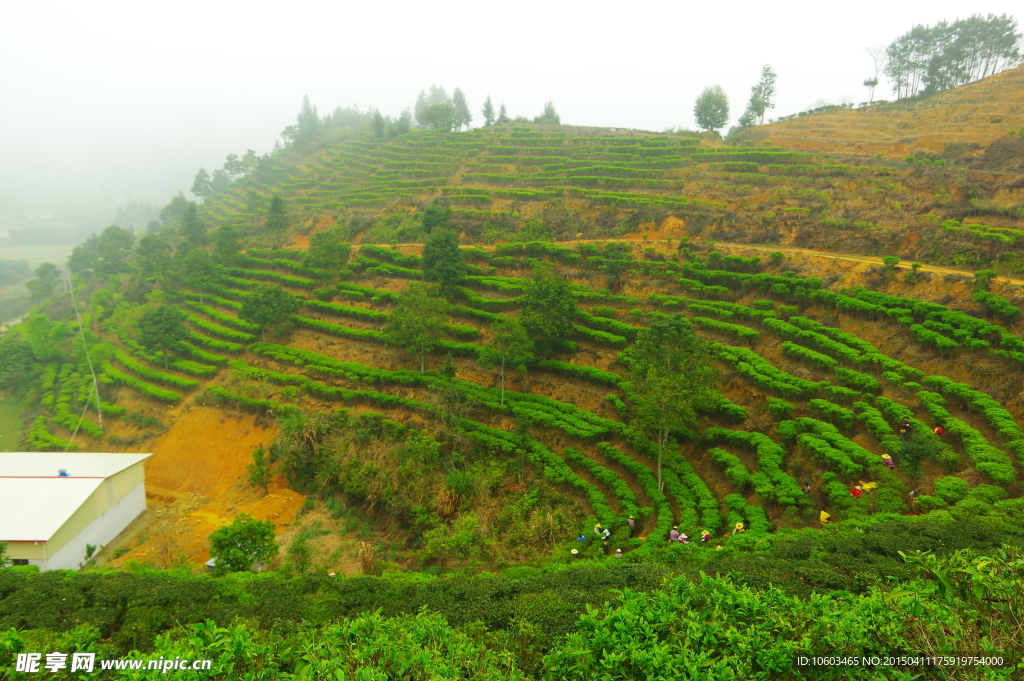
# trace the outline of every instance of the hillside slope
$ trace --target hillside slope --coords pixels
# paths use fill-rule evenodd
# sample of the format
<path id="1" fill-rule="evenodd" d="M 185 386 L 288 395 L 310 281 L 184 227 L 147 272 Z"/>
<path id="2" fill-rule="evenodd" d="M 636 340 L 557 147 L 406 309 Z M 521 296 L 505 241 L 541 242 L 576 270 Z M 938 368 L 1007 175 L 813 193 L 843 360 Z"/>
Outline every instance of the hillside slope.
<path id="1" fill-rule="evenodd" d="M 784 147 L 820 153 L 871 156 L 878 154 L 899 159 L 923 153 L 956 160 L 980 156 L 986 147 L 1005 136 L 1008 131 L 1024 128 L 1024 105 L 1019 94 L 1024 88 L 1024 64 L 974 83 L 910 102 L 896 102 L 855 109 L 839 109 L 792 118 L 765 126 L 758 126 L 742 133 L 741 138 L 760 142 L 767 140 Z"/>
<path id="2" fill-rule="evenodd" d="M 818 526 L 822 510 L 839 520 L 929 511 L 935 519 L 1011 521 L 1021 515 L 1021 458 L 1024 454 L 1024 346 L 1019 279 L 940 269 L 951 264 L 1021 274 L 1024 198 L 1009 172 L 915 159 L 912 164 L 777 146 L 726 146 L 716 139 L 533 126 L 444 135 L 415 131 L 388 141 L 335 128 L 309 149 L 286 148 L 198 209 L 199 222 L 169 224 L 110 274 L 99 259 L 77 271 L 81 330 L 66 295 L 56 298 L 4 340 L 35 359 L 22 391 L 37 411 L 24 438 L 33 449 L 63 449 L 74 430 L 77 448 L 157 452 L 147 465 L 153 514 L 120 539 L 117 566 L 135 557 L 165 563 L 205 560 L 204 535 L 241 512 L 273 521 L 287 548 L 287 563 L 352 573 L 374 563 L 397 569 L 489 569 L 571 555 L 602 556 L 603 546 L 573 540 L 599 523 L 613 530 L 611 543 L 633 554 L 658 557 L 673 525 L 693 537 L 706 530 L 729 546 L 755 548 L 772 530 Z M 659 318 L 681 313 L 713 347 L 721 396 L 700 413 L 700 427 L 660 457 L 649 433 L 637 430 L 620 353 Z M 569 282 L 577 308 L 569 346 L 510 375 L 502 398 L 496 372 L 477 361 L 504 315 L 520 315 L 540 264 Z M 468 274 L 444 295 L 450 304 L 425 371 L 384 332 L 408 285 L 426 278 L 422 245 L 431 219 L 458 230 Z M 141 343 L 140 319 L 167 304 L 184 314 L 184 338 L 166 356 Z M 284 325 L 268 330 L 240 316 L 243 304 L 265 283 L 300 305 Z M 245 485 L 255 449 L 266 450 L 276 473 L 264 494 Z M 323 270 L 309 251 L 325 237 L 356 244 Z M 267 218 L 273 196 L 281 197 L 290 226 L 273 233 Z M 100 404 L 90 398 L 91 382 L 83 338 L 101 375 Z M 927 261 L 932 267 L 857 259 L 857 254 Z M 143 276 L 159 243 L 167 248 L 158 275 Z M 189 268 L 209 257 L 212 274 L 198 280 Z M 861 497 L 850 492 L 863 482 L 874 488 Z M 738 522 L 747 530 L 743 537 L 727 537 Z M 1016 84 L 1006 99 L 1024 100 Z"/>

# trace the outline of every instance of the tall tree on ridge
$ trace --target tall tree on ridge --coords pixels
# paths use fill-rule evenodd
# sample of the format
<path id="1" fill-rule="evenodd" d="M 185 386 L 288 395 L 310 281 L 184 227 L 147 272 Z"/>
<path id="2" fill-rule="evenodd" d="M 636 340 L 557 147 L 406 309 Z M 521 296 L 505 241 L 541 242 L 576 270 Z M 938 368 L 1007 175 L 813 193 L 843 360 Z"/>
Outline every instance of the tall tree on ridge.
<path id="1" fill-rule="evenodd" d="M 493 125 L 495 121 L 495 111 L 492 102 L 491 97 L 488 93 L 481 112 L 484 118 L 484 125 L 489 126 Z"/>
<path id="2" fill-rule="evenodd" d="M 698 126 L 707 131 L 715 130 L 724 126 L 729 121 L 729 107 L 728 98 L 723 88 L 719 85 L 706 87 L 696 100 L 694 108 L 694 116 Z"/>
<path id="3" fill-rule="evenodd" d="M 464 95 L 460 88 L 456 87 L 452 96 L 453 122 L 456 130 L 461 130 L 464 125 L 468 130 L 472 119 L 472 115 L 470 111 Z"/>

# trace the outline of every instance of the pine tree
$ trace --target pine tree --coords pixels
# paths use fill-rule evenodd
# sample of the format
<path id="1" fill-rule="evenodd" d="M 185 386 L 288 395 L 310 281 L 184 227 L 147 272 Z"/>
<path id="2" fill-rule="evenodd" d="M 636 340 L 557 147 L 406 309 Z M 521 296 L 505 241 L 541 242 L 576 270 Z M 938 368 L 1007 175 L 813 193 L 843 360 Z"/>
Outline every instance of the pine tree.
<path id="1" fill-rule="evenodd" d="M 284 237 L 288 228 L 288 217 L 285 209 L 283 199 L 276 194 L 272 197 L 271 202 L 266 214 L 265 225 L 268 232 L 274 237 L 275 241 L 280 242 Z"/>
<path id="2" fill-rule="evenodd" d="M 452 96 L 453 122 L 456 130 L 461 130 L 464 125 L 469 128 L 472 118 L 472 116 L 467 103 L 465 97 L 460 88 L 456 87 Z"/>
<path id="3" fill-rule="evenodd" d="M 494 124 L 495 120 L 495 112 L 490 95 L 488 94 L 485 100 L 482 111 L 485 126 L 490 126 Z"/>
<path id="4" fill-rule="evenodd" d="M 552 101 L 548 100 L 545 104 L 543 113 L 534 119 L 534 123 L 543 123 L 557 125 L 561 124 L 560 118 L 554 106 Z"/>
<path id="5" fill-rule="evenodd" d="M 506 124 L 510 122 L 504 102 L 502 102 L 499 109 L 498 119 L 497 119 L 496 123 L 501 124 Z"/>
<path id="6" fill-rule="evenodd" d="M 208 227 L 200 218 L 198 214 L 198 206 L 194 203 L 190 203 L 183 216 L 180 231 L 182 238 L 193 247 L 201 247 L 206 245 L 207 239 L 206 234 Z"/>

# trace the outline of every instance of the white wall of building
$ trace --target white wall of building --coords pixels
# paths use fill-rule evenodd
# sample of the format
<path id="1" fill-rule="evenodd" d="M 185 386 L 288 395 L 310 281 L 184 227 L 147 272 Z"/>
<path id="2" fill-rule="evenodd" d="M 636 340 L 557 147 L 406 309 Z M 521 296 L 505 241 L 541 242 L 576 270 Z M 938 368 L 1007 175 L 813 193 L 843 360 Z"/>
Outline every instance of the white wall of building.
<path id="1" fill-rule="evenodd" d="M 44 561 L 30 560 L 30 564 L 39 565 L 41 571 L 60 569 L 78 569 L 80 563 L 85 562 L 86 544 L 104 546 L 112 540 L 146 509 L 145 483 L 139 483 L 126 495 L 90 524 L 55 554 Z"/>

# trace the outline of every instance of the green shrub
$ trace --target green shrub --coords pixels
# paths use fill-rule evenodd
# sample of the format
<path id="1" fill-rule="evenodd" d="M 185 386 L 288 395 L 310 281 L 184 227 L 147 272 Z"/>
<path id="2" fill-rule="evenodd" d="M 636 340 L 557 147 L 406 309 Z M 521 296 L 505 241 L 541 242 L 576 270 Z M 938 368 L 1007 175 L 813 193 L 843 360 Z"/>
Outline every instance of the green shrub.
<path id="1" fill-rule="evenodd" d="M 792 403 L 782 399 L 769 397 L 767 400 L 769 412 L 773 415 L 780 418 L 791 418 L 795 407 Z"/>
<path id="2" fill-rule="evenodd" d="M 941 498 L 946 502 L 951 504 L 966 498 L 969 492 L 969 485 L 964 479 L 949 476 L 940 478 L 935 481 L 935 494 Z"/>
<path id="3" fill-rule="evenodd" d="M 1003 488 L 997 486 L 985 484 L 979 484 L 968 493 L 968 498 L 978 499 L 988 504 L 995 504 L 1007 498 L 1008 494 Z"/>

